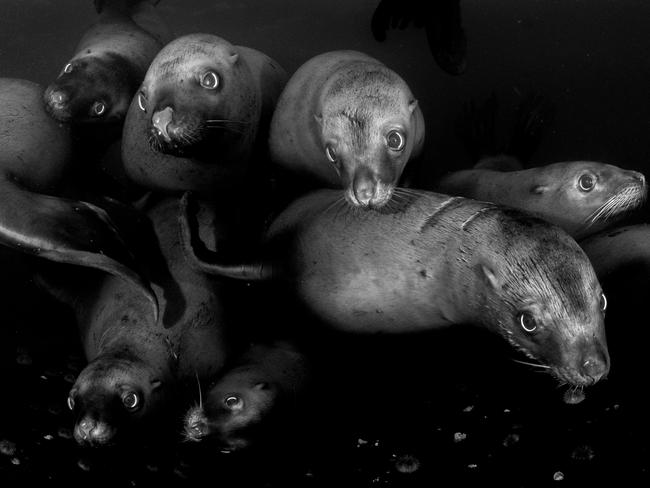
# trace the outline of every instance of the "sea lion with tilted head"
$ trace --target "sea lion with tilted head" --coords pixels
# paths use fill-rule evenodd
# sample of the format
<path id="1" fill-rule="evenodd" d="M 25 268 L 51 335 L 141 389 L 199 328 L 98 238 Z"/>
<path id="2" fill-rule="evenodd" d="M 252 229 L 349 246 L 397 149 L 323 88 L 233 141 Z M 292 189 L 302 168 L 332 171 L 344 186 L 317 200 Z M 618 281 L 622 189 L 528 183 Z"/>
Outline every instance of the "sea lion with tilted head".
<path id="1" fill-rule="evenodd" d="M 185 385 L 193 384 L 197 379 L 205 383 L 218 374 L 233 350 L 233 338 L 228 329 L 229 316 L 225 305 L 232 298 L 222 285 L 204 274 L 192 270 L 186 262 L 181 249 L 177 224 L 178 200 L 168 199 L 157 203 L 146 213 L 153 225 L 154 236 L 151 243 L 145 231 L 149 226 L 141 225 L 142 239 L 146 244 L 141 259 L 146 261 L 160 306 L 161 314 L 157 320 L 149 312 L 146 301 L 125 281 L 105 274 L 74 281 L 60 270 L 53 276 L 45 275 L 45 283 L 60 298 L 72 304 L 76 315 L 83 348 L 89 363 L 79 375 L 70 391 L 68 404 L 75 414 L 74 438 L 82 445 L 103 446 L 119 443 L 125 437 L 134 437 L 154 427 L 158 433 L 174 431 L 173 419 L 178 410 L 189 406 L 182 401 Z M 214 213 L 207 210 L 199 218 L 209 229 Z M 208 232 L 203 235 L 209 241 L 215 236 Z"/>
<path id="2" fill-rule="evenodd" d="M 122 157 L 127 175 L 132 181 L 147 188 L 168 192 L 193 190 L 209 198 L 216 192 L 229 190 L 243 179 L 255 152 L 260 149 L 258 138 L 264 134 L 277 99 L 286 81 L 286 73 L 277 63 L 262 53 L 248 47 L 236 46 L 221 38 L 207 34 L 190 34 L 174 40 L 160 51 L 150 66 L 140 90 L 132 102 L 126 120 L 123 133 Z"/>
<path id="3" fill-rule="evenodd" d="M 132 98 L 140 85 L 151 62 L 160 49 L 173 37 L 154 7 L 158 0 L 95 0 L 98 17 L 98 21 L 86 31 L 77 46 L 73 57 L 67 62 L 56 80 L 47 87 L 44 94 L 45 105 L 48 112 L 57 120 L 79 125 L 102 124 L 97 130 L 106 135 L 108 124 L 115 126 L 120 130 Z"/>
<path id="4" fill-rule="evenodd" d="M 197 267 L 219 275 L 249 280 L 274 279 L 283 281 L 290 292 L 323 324 L 335 329 L 357 333 L 403 333 L 437 329 L 460 323 L 475 323 L 501 335 L 513 346 L 541 365 L 559 380 L 579 388 L 596 383 L 608 373 L 609 361 L 604 325 L 604 295 L 588 258 L 573 239 L 558 227 L 516 210 L 478 201 L 426 192 L 399 191 L 389 204 L 375 211 L 362 211 L 346 205 L 340 191 L 324 190 L 301 197 L 279 215 L 268 230 L 263 257 L 255 263 L 224 263 L 217 255 L 203 248 L 193 232 L 191 197 L 184 197 L 180 221 L 187 254 Z"/>
<path id="5" fill-rule="evenodd" d="M 48 260 L 104 270 L 135 285 L 148 300 L 150 312 L 156 310 L 156 299 L 123 237 L 121 230 L 107 210 L 90 202 L 64 197 L 66 180 L 72 170 L 71 157 L 71 140 L 69 129 L 53 120 L 44 110 L 42 102 L 42 87 L 29 81 L 1 78 L 0 83 L 0 195 L 0 244 L 24 253 L 41 257 Z"/>
<path id="6" fill-rule="evenodd" d="M 320 186 L 345 188 L 347 201 L 352 205 L 363 207 L 380 207 L 388 203 L 407 162 L 420 154 L 424 143 L 425 131 L 424 118 L 416 100 L 405 81 L 396 73 L 377 60 L 363 53 L 354 51 L 333 51 L 316 56 L 301 66 L 291 78 L 281 96 L 271 122 L 269 144 L 271 157 L 276 164 L 292 173 L 308 178 Z"/>
<path id="7" fill-rule="evenodd" d="M 271 344 L 253 344 L 237 362 L 233 367 L 228 369 L 209 389 L 198 405 L 190 409 L 185 416 L 184 424 L 185 436 L 188 440 L 213 443 L 221 452 L 240 451 L 259 444 L 271 432 L 285 431 L 294 416 L 309 379 L 310 367 L 306 358 L 293 344 L 284 341 Z"/>

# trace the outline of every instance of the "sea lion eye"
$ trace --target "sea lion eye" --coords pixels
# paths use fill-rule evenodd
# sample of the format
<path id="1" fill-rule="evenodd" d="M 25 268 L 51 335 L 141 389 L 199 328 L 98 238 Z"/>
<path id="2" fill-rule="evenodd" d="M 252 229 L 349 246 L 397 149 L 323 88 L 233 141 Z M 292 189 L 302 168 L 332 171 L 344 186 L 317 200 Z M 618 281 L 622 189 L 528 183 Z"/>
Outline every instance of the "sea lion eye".
<path id="1" fill-rule="evenodd" d="M 216 73 L 212 71 L 209 71 L 202 76 L 200 80 L 201 86 L 207 89 L 216 89 L 219 84 L 219 79 Z"/>
<path id="2" fill-rule="evenodd" d="M 606 311 L 608 303 L 606 297 L 604 293 L 601 293 L 600 302 L 600 308 L 603 313 Z"/>
<path id="3" fill-rule="evenodd" d="M 386 137 L 387 144 L 390 149 L 395 151 L 399 151 L 403 149 L 405 145 L 405 137 L 400 131 L 396 130 L 390 130 Z"/>
<path id="4" fill-rule="evenodd" d="M 330 146 L 328 146 L 330 145 L 326 146 L 326 155 L 329 161 L 333 163 L 337 163 L 337 158 L 335 150 Z"/>
<path id="5" fill-rule="evenodd" d="M 72 72 L 73 68 L 73 65 L 70 63 L 67 63 L 63 69 L 63 72 L 67 74 Z"/>
<path id="6" fill-rule="evenodd" d="M 67 399 L 67 403 L 68 407 L 70 410 L 74 410 L 75 403 L 73 397 L 72 399 L 72 395 L 69 395 Z"/>
<path id="7" fill-rule="evenodd" d="M 224 404 L 228 409 L 233 410 L 241 410 L 243 407 L 243 401 L 240 397 L 235 395 L 227 396 L 224 400 Z"/>
<path id="8" fill-rule="evenodd" d="M 519 313 L 519 321 L 521 326 L 526 332 L 530 333 L 534 332 L 537 328 L 536 322 L 534 318 L 531 313 L 525 312 Z"/>
<path id="9" fill-rule="evenodd" d="M 100 101 L 96 101 L 93 105 L 91 109 L 92 114 L 96 116 L 100 116 L 104 114 L 106 110 L 106 105 L 102 102 Z"/>
<path id="10" fill-rule="evenodd" d="M 134 391 L 130 391 L 125 393 L 122 397 L 122 401 L 125 407 L 129 410 L 134 410 L 139 407 L 140 403 L 138 395 Z"/>
<path id="11" fill-rule="evenodd" d="M 139 92 L 138 95 L 137 102 L 138 100 L 138 105 L 141 110 L 146 113 L 146 98 L 143 92 Z"/>
<path id="12" fill-rule="evenodd" d="M 589 192 L 590 191 L 594 188 L 595 184 L 595 177 L 591 174 L 586 173 L 582 175 L 579 179 L 578 183 L 581 190 L 585 192 Z"/>

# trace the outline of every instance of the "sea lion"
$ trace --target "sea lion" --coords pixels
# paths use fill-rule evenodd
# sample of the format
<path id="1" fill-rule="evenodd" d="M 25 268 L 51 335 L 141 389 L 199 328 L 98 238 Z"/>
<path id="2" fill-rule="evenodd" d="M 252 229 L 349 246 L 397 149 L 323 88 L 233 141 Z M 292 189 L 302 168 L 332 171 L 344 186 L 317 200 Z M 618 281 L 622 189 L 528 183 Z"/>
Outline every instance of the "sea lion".
<path id="1" fill-rule="evenodd" d="M 147 188 L 169 192 L 192 190 L 209 197 L 216 192 L 231 189 L 233 182 L 240 182 L 256 149 L 259 134 L 263 133 L 287 77 L 283 69 L 274 61 L 259 51 L 241 46 L 235 46 L 223 39 L 209 34 L 191 34 L 176 39 L 164 47 L 155 58 L 148 70 L 140 90 L 130 105 L 123 132 L 122 157 L 126 173 L 132 181 Z"/>
<path id="2" fill-rule="evenodd" d="M 230 369 L 212 385 L 199 405 L 191 408 L 185 416 L 184 427 L 186 439 L 194 441 L 213 441 L 222 452 L 240 451 L 255 445 L 270 431 L 280 429 L 285 430 L 286 425 L 293 417 L 300 397 L 308 381 L 310 368 L 304 355 L 288 342 L 277 342 L 271 345 L 255 344 L 238 360 L 236 365 Z"/>
<path id="3" fill-rule="evenodd" d="M 234 346 L 227 327 L 228 319 L 225 305 L 229 301 L 223 286 L 206 276 L 191 269 L 186 263 L 178 241 L 179 235 L 175 217 L 178 211 L 178 199 L 167 199 L 154 205 L 146 214 L 153 224 L 154 242 L 146 245 L 142 259 L 146 260 L 161 308 L 161 315 L 156 321 L 149 312 L 146 301 L 127 282 L 106 274 L 85 281 L 81 288 L 60 273 L 48 281 L 63 280 L 63 286 L 57 286 L 59 296 L 73 304 L 85 353 L 89 363 L 79 375 L 70 391 L 68 404 L 76 416 L 74 437 L 81 445 L 102 446 L 114 444 L 124 437 L 135 435 L 153 426 L 159 431 L 164 430 L 155 422 L 164 420 L 169 426 L 177 405 L 181 386 L 197 380 L 207 381 L 219 373 Z M 200 218 L 206 223 L 213 215 L 206 211 Z M 142 228 L 143 238 L 148 235 Z"/>
<path id="4" fill-rule="evenodd" d="M 424 118 L 415 98 L 404 80 L 379 61 L 363 53 L 354 51 L 332 51 L 313 57 L 300 67 L 290 79 L 279 100 L 271 122 L 269 142 L 271 159 L 281 167 L 312 179 L 321 186 L 346 188 L 346 199 L 351 205 L 363 207 L 381 207 L 390 200 L 392 192 L 409 160 L 419 155 L 423 147 L 425 132 Z"/>
<path id="5" fill-rule="evenodd" d="M 47 116 L 42 103 L 42 86 L 25 80 L 0 78 L 0 200 L 0 244 L 28 254 L 39 256 L 52 261 L 74 264 L 104 270 L 132 283 L 146 296 L 156 313 L 156 299 L 113 219 L 103 208 L 89 202 L 61 197 L 71 166 L 71 141 L 69 129 Z"/>
<path id="6" fill-rule="evenodd" d="M 289 291 L 323 324 L 335 329 L 357 333 L 400 333 L 437 329 L 460 323 L 478 324 L 503 336 L 511 345 L 544 366 L 546 370 L 561 381 L 580 388 L 595 383 L 608 373 L 609 361 L 604 325 L 605 298 L 589 259 L 572 238 L 558 227 L 522 212 L 493 204 L 428 192 L 399 191 L 389 205 L 375 211 L 362 211 L 346 205 L 340 191 L 322 190 L 299 198 L 277 217 L 267 232 L 263 257 L 256 263 L 223 263 L 216 255 L 203 249 L 193 230 L 191 197 L 184 195 L 180 221 L 186 253 L 195 266 L 211 273 L 247 280 L 276 279 L 284 281 Z"/>
<path id="7" fill-rule="evenodd" d="M 153 6 L 159 2 L 154 0 L 95 0 L 98 17 L 98 21 L 86 31 L 75 49 L 75 54 L 64 66 L 57 79 L 46 88 L 43 96 L 48 113 L 58 121 L 76 124 L 103 124 L 99 130 L 106 132 L 108 123 L 121 128 L 131 100 L 139 87 L 150 64 L 158 52 L 171 38 L 171 33 Z"/>
<path id="8" fill-rule="evenodd" d="M 611 226 L 642 206 L 645 200 L 647 191 L 644 175 L 640 172 L 623 169 L 614 165 L 590 161 L 573 161 L 556 163 L 538 167 L 506 172 L 481 168 L 477 168 L 450 173 L 442 178 L 433 188 L 437 192 L 507 205 L 532 213 L 561 227 L 578 240 Z"/>
<path id="9" fill-rule="evenodd" d="M 650 266 L 650 249 L 647 245 L 650 241 L 650 224 L 638 224 L 620 227 L 601 232 L 580 241 L 580 245 L 589 257 L 597 274 L 601 280 L 616 271 L 626 266 L 635 267 L 641 265 Z"/>
<path id="10" fill-rule="evenodd" d="M 502 204 L 530 212 L 561 227 L 578 240 L 617 223 L 644 203 L 647 191 L 644 174 L 601 162 L 589 161 L 561 162 L 523 169 L 539 146 L 543 135 L 554 115 L 554 106 L 538 93 L 527 93 L 520 101 L 515 112 L 515 121 L 507 144 L 498 144 L 495 124 L 498 108 L 496 95 L 492 94 L 481 106 L 471 102 L 467 105 L 460 126 L 460 132 L 471 155 L 477 162 L 472 169 L 448 173 L 432 186 L 433 191 Z"/>

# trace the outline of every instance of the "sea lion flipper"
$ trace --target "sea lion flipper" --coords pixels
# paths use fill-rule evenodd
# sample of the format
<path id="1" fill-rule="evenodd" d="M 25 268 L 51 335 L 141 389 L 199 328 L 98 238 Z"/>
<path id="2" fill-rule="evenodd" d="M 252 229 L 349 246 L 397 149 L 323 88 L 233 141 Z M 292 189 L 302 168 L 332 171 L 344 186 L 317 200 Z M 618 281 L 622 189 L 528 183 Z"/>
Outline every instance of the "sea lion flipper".
<path id="1" fill-rule="evenodd" d="M 148 282 L 136 269 L 135 260 L 109 215 L 101 208 L 91 203 L 46 195 L 27 191 L 12 181 L 4 180 L 0 182 L 0 244 L 56 262 L 67 263 L 99 269 L 120 277 L 132 283 L 142 291 L 152 303 L 157 318 L 158 306 L 157 300 Z"/>
<path id="2" fill-rule="evenodd" d="M 270 279 L 272 274 L 272 268 L 260 262 L 232 264 L 222 262 L 217 252 L 208 250 L 195 230 L 198 224 L 195 218 L 197 202 L 192 197 L 190 192 L 185 192 L 180 201 L 179 210 L 179 221 L 181 237 L 181 244 L 185 255 L 191 266 L 206 273 L 236 279 L 254 281 L 260 281 Z"/>

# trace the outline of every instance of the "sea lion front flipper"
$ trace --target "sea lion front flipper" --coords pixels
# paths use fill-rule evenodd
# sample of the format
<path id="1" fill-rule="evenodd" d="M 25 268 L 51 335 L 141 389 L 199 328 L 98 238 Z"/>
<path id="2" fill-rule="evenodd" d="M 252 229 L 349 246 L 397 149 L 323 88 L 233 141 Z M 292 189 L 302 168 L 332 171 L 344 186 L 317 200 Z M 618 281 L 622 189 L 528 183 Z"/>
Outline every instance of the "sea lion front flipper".
<path id="1" fill-rule="evenodd" d="M 138 271 L 134 259 L 115 225 L 106 211 L 90 203 L 45 195 L 28 191 L 12 181 L 5 179 L 0 181 L 0 244 L 53 261 L 78 265 L 102 270 L 122 278 L 134 284 L 152 303 L 156 318 L 158 314 L 158 302 L 147 280 Z"/>
<path id="2" fill-rule="evenodd" d="M 263 262 L 241 263 L 236 264 L 226 263 L 221 260 L 217 252 L 208 250 L 201 240 L 196 229 L 198 224 L 195 218 L 197 202 L 191 198 L 190 192 L 185 192 L 180 201 L 179 210 L 179 219 L 181 238 L 181 243 L 185 256 L 192 267 L 206 273 L 235 279 L 253 281 L 263 281 L 272 278 L 272 268 Z"/>

